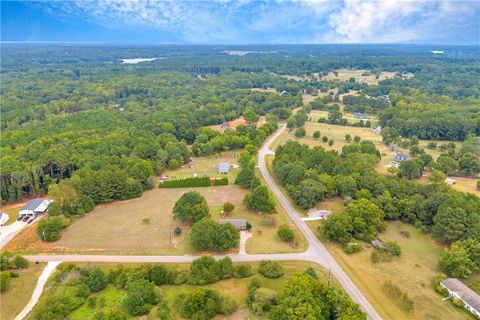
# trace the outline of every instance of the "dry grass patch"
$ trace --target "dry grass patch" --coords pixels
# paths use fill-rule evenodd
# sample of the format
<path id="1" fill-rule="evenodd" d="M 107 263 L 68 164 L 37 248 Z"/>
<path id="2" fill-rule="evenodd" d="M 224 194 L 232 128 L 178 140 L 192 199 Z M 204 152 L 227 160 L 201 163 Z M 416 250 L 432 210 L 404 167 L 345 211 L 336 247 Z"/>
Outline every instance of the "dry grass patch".
<path id="1" fill-rule="evenodd" d="M 17 314 L 24 308 L 30 299 L 36 285 L 38 279 L 45 265 L 44 263 L 34 264 L 32 262 L 26 270 L 14 270 L 19 273 L 19 278 L 11 278 L 10 286 L 5 293 L 0 294 L 0 318 L 6 320 L 14 319 Z"/>
<path id="2" fill-rule="evenodd" d="M 351 78 L 355 78 L 356 81 L 365 81 L 369 85 L 375 85 L 379 83 L 377 82 L 387 79 L 395 78 L 396 72 L 381 72 L 378 78 L 371 72 L 367 70 L 340 69 L 339 69 L 334 72 L 331 72 L 327 75 L 321 79 L 328 80 L 334 80 L 347 81 Z M 337 72 L 337 74 L 334 73 Z"/>

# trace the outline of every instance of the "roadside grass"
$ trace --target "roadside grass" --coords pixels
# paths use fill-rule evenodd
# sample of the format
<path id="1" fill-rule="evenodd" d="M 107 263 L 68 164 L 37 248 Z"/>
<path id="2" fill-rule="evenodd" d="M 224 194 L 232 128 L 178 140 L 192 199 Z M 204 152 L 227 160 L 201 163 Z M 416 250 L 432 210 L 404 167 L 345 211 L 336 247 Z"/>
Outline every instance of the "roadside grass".
<path id="1" fill-rule="evenodd" d="M 23 203 L 20 204 L 8 205 L 1 208 L 0 207 L 0 211 L 5 213 L 9 215 L 9 219 L 4 225 L 4 226 L 9 225 L 16 221 L 19 215 L 19 209 L 25 204 Z"/>
<path id="2" fill-rule="evenodd" d="M 19 278 L 12 278 L 8 290 L 0 295 L 0 318 L 6 320 L 14 319 L 17 314 L 24 308 L 30 299 L 36 285 L 38 279 L 46 263 L 33 264 L 35 263 L 30 263 L 28 268 L 24 270 L 14 270 L 19 273 Z"/>
<path id="3" fill-rule="evenodd" d="M 327 283 L 329 277 L 326 269 L 314 263 L 301 261 L 282 261 L 280 263 L 284 270 L 284 276 L 273 279 L 266 278 L 258 273 L 259 262 L 248 262 L 247 264 L 251 265 L 254 275 L 247 278 L 234 278 L 223 280 L 213 284 L 199 286 L 186 284 L 178 285 L 167 285 L 156 287 L 157 293 L 168 303 L 172 319 L 180 319 L 181 317 L 175 307 L 175 298 L 182 293 L 200 287 L 211 288 L 219 291 L 223 295 L 227 295 L 231 297 L 237 302 L 238 310 L 229 316 L 218 316 L 214 319 L 246 319 L 257 318 L 245 307 L 245 300 L 247 295 L 248 287 L 253 276 L 258 277 L 261 283 L 262 287 L 266 287 L 279 292 L 292 275 L 303 273 L 308 267 L 312 267 L 316 272 L 322 282 Z M 94 308 L 89 307 L 87 302 L 70 314 L 69 319 L 75 320 L 94 319 L 95 314 L 105 308 L 117 306 L 121 307 L 122 300 L 126 296 L 126 292 L 111 285 L 109 285 L 104 291 L 90 295 L 96 297 L 96 304 Z M 40 299 L 39 304 L 43 301 L 50 295 L 62 289 L 55 286 L 52 277 L 48 282 L 45 290 Z M 90 266 L 94 265 L 100 267 L 106 272 L 119 264 L 111 263 L 80 263 L 76 265 Z M 174 264 L 164 263 L 168 268 L 172 268 L 178 270 L 189 270 L 189 264 Z M 156 319 L 156 307 L 154 307 L 148 316 L 141 319 Z M 122 264 L 123 268 L 128 268 L 146 264 Z M 336 279 L 332 278 L 331 285 L 340 288 Z M 27 319 L 33 319 L 33 313 L 30 313 Z M 102 299 L 103 303 L 99 303 Z"/>
<path id="4" fill-rule="evenodd" d="M 253 226 L 254 237 L 247 242 L 247 250 L 257 253 L 270 253 L 293 252 L 301 251 L 305 249 L 304 241 L 299 241 L 299 246 L 295 248 L 277 239 L 276 234 L 278 226 L 288 221 L 286 215 L 281 213 L 273 215 L 276 222 L 276 226 L 268 226 L 262 225 L 262 217 L 258 214 L 247 210 L 243 205 L 242 200 L 249 190 L 233 185 L 216 187 L 194 188 L 156 189 L 147 191 L 139 198 L 99 205 L 90 213 L 78 219 L 64 231 L 61 239 L 52 243 L 44 243 L 38 236 L 34 228 L 27 228 L 8 243 L 5 249 L 13 252 L 34 253 L 44 252 L 55 253 L 121 254 L 149 254 L 178 255 L 190 253 L 200 254 L 191 247 L 188 234 L 191 227 L 173 219 L 172 214 L 173 206 L 183 193 L 190 191 L 197 191 L 204 195 L 211 210 L 212 217 L 218 220 L 220 208 L 226 200 L 232 202 L 236 207 L 231 217 L 246 218 Z M 181 236 L 175 236 L 173 231 L 178 225 L 182 230 Z M 144 223 L 144 219 L 149 219 L 150 223 Z M 234 248 L 231 253 L 238 251 Z"/>
<path id="5" fill-rule="evenodd" d="M 218 173 L 218 165 L 222 162 L 226 162 L 232 164 L 238 164 L 238 159 L 240 155 L 241 151 L 235 150 L 220 153 L 215 155 L 203 157 L 193 157 L 191 162 L 183 165 L 179 169 L 165 171 L 162 175 L 166 175 L 170 177 L 170 179 L 179 179 L 193 176 L 195 174 L 200 177 L 203 176 L 208 176 L 212 178 L 222 178 L 228 176 L 229 184 L 233 184 L 237 174 L 240 169 L 232 167 L 227 175 Z"/>
<path id="6" fill-rule="evenodd" d="M 383 241 L 395 241 L 401 245 L 402 255 L 390 262 L 382 262 L 374 264 L 370 261 L 370 255 L 373 249 L 369 248 L 361 252 L 351 255 L 345 254 L 340 245 L 328 241 L 318 232 L 317 228 L 321 223 L 309 223 L 309 225 L 319 237 L 344 270 L 365 295 L 384 319 L 396 319 L 400 320 L 407 319 L 472 319 L 467 313 L 456 307 L 449 301 L 443 301 L 442 296 L 435 292 L 431 286 L 432 279 L 438 274 L 437 265 L 438 259 L 443 247 L 432 239 L 430 235 L 424 234 L 411 225 L 397 221 L 389 222 L 387 230 L 378 236 Z M 396 301 L 385 294 L 383 290 L 383 283 L 391 281 L 410 297 L 414 302 L 414 310 L 410 312 L 403 309 Z M 404 238 L 399 232 L 406 231 L 410 234 L 410 238 Z"/>

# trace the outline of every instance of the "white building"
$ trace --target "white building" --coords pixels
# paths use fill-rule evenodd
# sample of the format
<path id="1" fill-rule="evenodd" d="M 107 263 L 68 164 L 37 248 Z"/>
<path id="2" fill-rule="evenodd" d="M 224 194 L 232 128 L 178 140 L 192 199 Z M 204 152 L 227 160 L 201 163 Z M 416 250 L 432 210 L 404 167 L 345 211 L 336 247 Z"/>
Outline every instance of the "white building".
<path id="1" fill-rule="evenodd" d="M 470 288 L 468 287 L 459 280 L 455 278 L 450 278 L 443 280 L 440 284 L 441 286 L 447 289 L 449 293 L 449 297 L 459 299 L 464 302 L 464 307 L 468 310 L 475 315 L 480 318 L 480 296 Z"/>
<path id="2" fill-rule="evenodd" d="M 40 214 L 46 212 L 48 207 L 51 202 L 50 200 L 46 199 L 37 198 L 29 201 L 25 206 L 20 209 L 19 214 L 20 217 L 37 217 L 39 213 Z"/>

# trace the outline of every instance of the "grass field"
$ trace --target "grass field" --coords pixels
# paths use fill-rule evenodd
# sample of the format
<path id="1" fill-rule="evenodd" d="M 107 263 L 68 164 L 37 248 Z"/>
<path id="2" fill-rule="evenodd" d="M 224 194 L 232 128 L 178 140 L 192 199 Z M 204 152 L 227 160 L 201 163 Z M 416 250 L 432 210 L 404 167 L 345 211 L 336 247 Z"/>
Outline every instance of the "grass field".
<path id="1" fill-rule="evenodd" d="M 372 249 L 367 249 L 359 253 L 351 255 L 345 254 L 340 246 L 322 239 L 331 253 L 369 300 L 384 319 L 427 319 L 432 320 L 471 319 L 467 313 L 457 308 L 449 301 L 442 301 L 442 297 L 431 288 L 431 281 L 438 273 L 436 267 L 439 256 L 443 248 L 428 235 L 422 233 L 413 226 L 400 222 L 389 222 L 387 230 L 378 237 L 383 241 L 395 241 L 399 243 L 402 249 L 402 255 L 390 262 L 371 263 L 369 259 Z M 385 294 L 382 287 L 385 281 L 391 281 L 403 291 L 408 293 L 409 297 L 414 301 L 414 310 L 410 312 L 405 311 L 392 299 Z M 410 232 L 410 238 L 404 238 L 399 231 L 406 231 Z M 318 234 L 317 227 L 320 223 L 308 223 Z"/>
<path id="2" fill-rule="evenodd" d="M 224 295 L 228 295 L 235 299 L 238 305 L 238 310 L 231 315 L 218 317 L 215 319 L 257 319 L 245 308 L 245 299 L 247 294 L 248 286 L 252 278 L 253 277 L 238 279 L 234 278 L 220 281 L 217 283 L 201 286 L 217 290 Z M 252 269 L 259 278 L 263 286 L 272 289 L 276 291 L 280 291 L 291 276 L 295 274 L 302 273 L 309 267 L 314 268 L 321 280 L 326 283 L 328 278 L 328 272 L 321 267 L 313 263 L 298 261 L 281 262 L 284 269 L 284 274 L 281 278 L 271 279 L 265 278 L 257 273 L 258 267 L 258 263 L 251 263 Z M 182 285 L 168 285 L 157 287 L 157 291 L 168 304 L 170 308 L 172 319 L 179 319 L 180 317 L 175 308 L 174 303 L 175 298 L 181 293 L 195 288 L 200 286 L 184 284 Z M 104 307 L 120 306 L 123 299 L 126 295 L 125 291 L 121 290 L 109 285 L 106 289 L 96 294 L 97 302 L 104 299 Z M 98 304 L 93 308 L 88 307 L 87 302 L 70 315 L 68 319 L 75 320 L 94 319 L 94 314 L 101 310 Z M 47 287 L 49 287 L 41 297 L 41 301 L 54 291 L 55 287 L 51 286 L 53 283 L 50 279 Z M 189 269 L 189 264 L 171 264 L 167 266 L 177 269 Z M 115 264 L 96 264 L 106 271 L 116 266 Z M 143 317 L 139 319 L 156 319 L 156 308 L 154 308 L 148 317 Z M 126 268 L 135 266 L 135 264 L 123 264 Z M 338 284 L 334 278 L 332 284 L 338 287 Z M 27 319 L 33 318 L 31 314 Z"/>
<path id="3" fill-rule="evenodd" d="M 364 79 L 368 85 L 373 85 L 378 84 L 378 82 L 386 79 L 390 79 L 395 77 L 396 73 L 394 72 L 381 72 L 378 79 L 376 78 L 375 74 L 368 72 L 368 75 L 362 75 L 368 70 L 361 70 L 343 69 L 339 69 L 335 71 L 339 74 L 335 75 L 332 71 L 321 79 L 328 80 L 334 80 L 347 81 L 353 77 L 357 81 Z"/>
<path id="4" fill-rule="evenodd" d="M 198 157 L 192 158 L 192 162 L 184 165 L 178 169 L 174 170 L 168 170 L 162 175 L 166 175 L 173 179 L 177 179 L 191 177 L 195 174 L 198 176 L 208 176 L 214 178 L 218 178 L 225 177 L 225 174 L 218 174 L 218 163 L 225 162 L 232 164 L 238 164 L 238 159 L 240 155 L 241 151 L 229 151 L 227 152 L 223 152 L 219 154 L 206 157 Z M 239 170 L 238 168 L 232 168 L 227 175 L 230 184 L 233 184 L 236 176 Z"/>
<path id="5" fill-rule="evenodd" d="M 263 252 L 288 252 L 304 250 L 305 246 L 302 240 L 297 248 L 293 248 L 288 244 L 281 242 L 276 235 L 277 228 L 288 221 L 285 214 L 275 214 L 274 218 L 276 222 L 274 226 L 267 226 L 262 223 L 263 218 L 259 215 L 246 209 L 241 202 L 248 191 L 235 185 L 201 188 L 157 189 L 146 191 L 140 198 L 99 205 L 90 213 L 76 221 L 65 230 L 60 240 L 53 243 L 45 243 L 41 241 L 33 228 L 28 228 L 9 243 L 5 249 L 16 252 L 31 252 L 86 253 L 101 254 L 105 253 L 118 254 L 177 254 L 194 253 L 186 236 L 190 227 L 172 219 L 172 211 L 174 204 L 183 193 L 194 190 L 204 195 L 211 209 L 211 213 L 214 219 L 218 219 L 221 205 L 227 201 L 233 202 L 236 207 L 231 217 L 238 218 L 246 218 L 253 226 L 252 230 L 254 237 L 247 242 L 247 250 L 258 253 Z M 173 230 L 178 226 L 182 227 L 182 233 L 179 237 L 173 235 Z M 172 235 L 172 242 L 170 242 L 170 231 Z M 143 219 L 150 219 L 146 223 Z"/>
<path id="6" fill-rule="evenodd" d="M 19 274 L 19 278 L 11 278 L 10 286 L 5 293 L 0 294 L 0 318 L 4 320 L 12 320 L 25 306 L 30 299 L 38 279 L 45 265 L 46 264 L 32 264 L 27 269 L 18 271 Z"/>

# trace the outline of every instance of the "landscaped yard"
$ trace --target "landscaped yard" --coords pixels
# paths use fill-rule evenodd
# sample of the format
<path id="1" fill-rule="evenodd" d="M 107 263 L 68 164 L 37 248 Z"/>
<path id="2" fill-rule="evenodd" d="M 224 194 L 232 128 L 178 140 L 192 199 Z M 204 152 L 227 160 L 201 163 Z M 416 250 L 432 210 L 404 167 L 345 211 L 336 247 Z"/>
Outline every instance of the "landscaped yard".
<path id="1" fill-rule="evenodd" d="M 0 318 L 4 320 L 9 320 L 14 319 L 17 314 L 24 308 L 30 299 L 38 279 L 45 265 L 44 263 L 36 264 L 31 263 L 27 269 L 24 270 L 14 271 L 19 273 L 19 278 L 12 278 L 8 290 L 4 293 L 0 294 Z"/>
<path id="2" fill-rule="evenodd" d="M 277 228 L 288 221 L 285 213 L 274 214 L 275 225 L 267 225 L 261 216 L 246 209 L 241 202 L 249 190 L 234 185 L 216 187 L 196 188 L 156 189 L 145 192 L 140 198 L 99 205 L 90 213 L 79 219 L 66 229 L 59 241 L 51 243 L 45 243 L 41 241 L 33 228 L 28 228 L 9 243 L 5 249 L 17 252 L 54 252 L 65 253 L 70 252 L 99 254 L 103 253 L 120 254 L 156 254 L 175 255 L 193 252 L 187 237 L 190 227 L 172 219 L 172 210 L 175 203 L 183 193 L 193 190 L 197 191 L 204 195 L 215 219 L 219 218 L 220 207 L 227 201 L 231 202 L 237 207 L 230 217 L 237 218 L 245 218 L 252 224 L 254 237 L 247 242 L 247 251 L 256 252 L 288 252 L 305 250 L 305 246 L 302 239 L 297 248 L 292 248 L 289 244 L 281 242 L 276 235 Z M 181 236 L 175 236 L 173 231 L 179 225 L 182 229 Z"/>
<path id="3" fill-rule="evenodd" d="M 428 235 L 422 233 L 413 226 L 400 222 L 389 222 L 387 230 L 378 237 L 383 241 L 395 241 L 401 245 L 402 255 L 390 262 L 372 263 L 369 258 L 373 249 L 367 249 L 359 253 L 349 255 L 345 254 L 340 245 L 321 239 L 335 258 L 384 319 L 447 319 L 471 319 L 467 313 L 457 308 L 449 301 L 442 301 L 443 297 L 435 292 L 431 286 L 431 281 L 439 272 L 436 267 L 439 256 L 443 248 Z M 410 312 L 403 310 L 398 302 L 386 295 L 382 288 L 386 281 L 390 281 L 397 286 L 414 301 L 414 310 Z M 400 231 L 406 231 L 410 234 L 409 238 L 402 236 Z M 317 223 L 308 224 L 317 232 Z"/>

